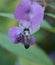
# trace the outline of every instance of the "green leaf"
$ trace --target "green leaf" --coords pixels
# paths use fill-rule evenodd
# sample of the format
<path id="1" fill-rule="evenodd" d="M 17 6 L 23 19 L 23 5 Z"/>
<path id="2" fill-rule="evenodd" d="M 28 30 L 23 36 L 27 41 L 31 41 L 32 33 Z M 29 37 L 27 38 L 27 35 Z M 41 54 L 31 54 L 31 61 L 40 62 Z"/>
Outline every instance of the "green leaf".
<path id="1" fill-rule="evenodd" d="M 0 13 L 0 16 L 6 17 L 11 19 L 15 19 L 13 14 L 7 13 Z"/>
<path id="2" fill-rule="evenodd" d="M 13 53 L 25 58 L 27 58 L 27 59 L 32 61 L 33 62 L 34 62 L 39 65 L 39 64 L 42 65 L 53 65 L 53 63 L 52 62 L 44 52 L 45 51 L 43 51 L 39 48 L 38 47 L 36 48 L 33 46 L 32 45 L 29 49 L 25 49 L 23 45 L 21 44 L 12 44 L 7 36 L 3 34 L 0 34 L 0 46 L 1 46 L 7 49 L 8 51 L 13 52 Z"/>
<path id="3" fill-rule="evenodd" d="M 8 53 L 6 49 L 5 51 L 5 49 L 0 47 L 0 65 L 14 65 L 17 59 L 15 57 L 15 55 L 14 55 L 9 52 Z M 8 55 L 9 53 L 10 55 L 11 56 Z"/>
<path id="4" fill-rule="evenodd" d="M 41 28 L 52 33 L 55 33 L 55 28 L 50 25 L 47 21 L 43 20 L 41 24 Z"/>
<path id="5" fill-rule="evenodd" d="M 55 15 L 51 13 L 45 13 L 45 15 L 49 16 L 55 19 Z"/>
<path id="6" fill-rule="evenodd" d="M 51 26 L 47 21 L 43 20 L 41 24 L 42 29 L 43 28 L 47 28 L 46 29 L 48 28 L 49 29 L 53 28 Z"/>

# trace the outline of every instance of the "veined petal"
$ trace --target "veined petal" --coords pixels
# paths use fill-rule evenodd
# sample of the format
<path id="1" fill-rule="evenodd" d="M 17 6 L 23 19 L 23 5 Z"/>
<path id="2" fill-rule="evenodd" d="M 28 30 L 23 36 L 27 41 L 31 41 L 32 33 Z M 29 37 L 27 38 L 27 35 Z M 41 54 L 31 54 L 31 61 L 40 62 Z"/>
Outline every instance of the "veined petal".
<path id="1" fill-rule="evenodd" d="M 8 32 L 9 37 L 13 43 L 17 43 L 21 42 L 22 38 L 21 40 L 20 34 L 22 33 L 23 29 L 20 27 L 16 27 L 18 26 L 11 28 L 10 28 Z"/>
<path id="2" fill-rule="evenodd" d="M 14 13 L 15 18 L 18 20 L 28 20 L 29 18 L 28 12 L 30 9 L 31 1 L 29 0 L 23 0 L 17 7 Z"/>

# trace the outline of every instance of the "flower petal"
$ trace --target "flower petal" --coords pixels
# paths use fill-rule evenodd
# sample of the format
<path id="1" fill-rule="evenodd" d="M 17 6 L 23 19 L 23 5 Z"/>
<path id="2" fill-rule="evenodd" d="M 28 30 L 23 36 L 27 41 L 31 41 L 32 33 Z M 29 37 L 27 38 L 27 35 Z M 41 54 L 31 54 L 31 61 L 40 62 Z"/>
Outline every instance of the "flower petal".
<path id="1" fill-rule="evenodd" d="M 25 21 L 21 20 L 20 19 L 19 26 L 20 26 L 24 28 L 29 28 L 29 24 L 30 25 L 28 21 L 24 20 Z"/>
<path id="2" fill-rule="evenodd" d="M 31 36 L 31 45 L 35 44 L 35 40 L 34 36 Z"/>
<path id="3" fill-rule="evenodd" d="M 30 33 L 31 35 L 38 31 L 39 31 L 40 27 L 40 25 L 39 25 L 35 27 L 30 27 L 29 30 L 30 28 Z"/>
<path id="4" fill-rule="evenodd" d="M 23 29 L 20 27 L 16 27 L 18 26 L 11 28 L 10 28 L 8 32 L 9 37 L 13 43 L 17 43 L 21 42 L 22 38 L 21 40 L 20 35 L 22 33 Z"/>
<path id="5" fill-rule="evenodd" d="M 43 19 L 44 14 L 44 10 L 43 10 L 42 6 L 35 2 L 33 2 L 31 6 L 31 12 L 33 13 L 30 13 L 34 16 L 31 16 L 30 25 L 31 29 L 33 32 L 31 33 L 34 33 L 39 30 L 41 22 Z"/>
<path id="6" fill-rule="evenodd" d="M 28 14 L 25 12 L 28 12 L 30 8 L 31 3 L 30 0 L 23 0 L 17 7 L 14 13 L 15 18 L 18 20 L 28 20 L 29 18 Z"/>

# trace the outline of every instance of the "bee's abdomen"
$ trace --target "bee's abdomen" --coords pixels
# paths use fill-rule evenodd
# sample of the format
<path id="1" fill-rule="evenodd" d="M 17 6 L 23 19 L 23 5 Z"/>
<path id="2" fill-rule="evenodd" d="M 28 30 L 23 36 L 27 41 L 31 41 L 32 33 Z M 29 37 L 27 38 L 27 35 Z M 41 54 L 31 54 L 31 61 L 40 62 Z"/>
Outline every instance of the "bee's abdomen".
<path id="1" fill-rule="evenodd" d="M 30 46 L 29 44 L 24 44 L 24 46 L 27 50 Z"/>

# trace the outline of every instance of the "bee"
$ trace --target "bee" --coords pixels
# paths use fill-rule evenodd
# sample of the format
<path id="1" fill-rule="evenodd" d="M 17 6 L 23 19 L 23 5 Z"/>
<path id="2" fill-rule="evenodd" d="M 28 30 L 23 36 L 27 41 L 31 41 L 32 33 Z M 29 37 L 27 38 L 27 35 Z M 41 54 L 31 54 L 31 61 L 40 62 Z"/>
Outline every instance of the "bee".
<path id="1" fill-rule="evenodd" d="M 23 40 L 24 47 L 27 49 L 30 47 L 31 43 L 31 35 L 29 27 L 25 22 L 24 24 L 20 23 L 21 24 L 19 25 L 23 27 L 23 31 L 21 35 Z"/>
<path id="2" fill-rule="evenodd" d="M 31 39 L 30 32 L 29 28 L 24 28 L 23 35 L 23 40 L 24 46 L 27 50 L 30 46 L 30 41 Z"/>

